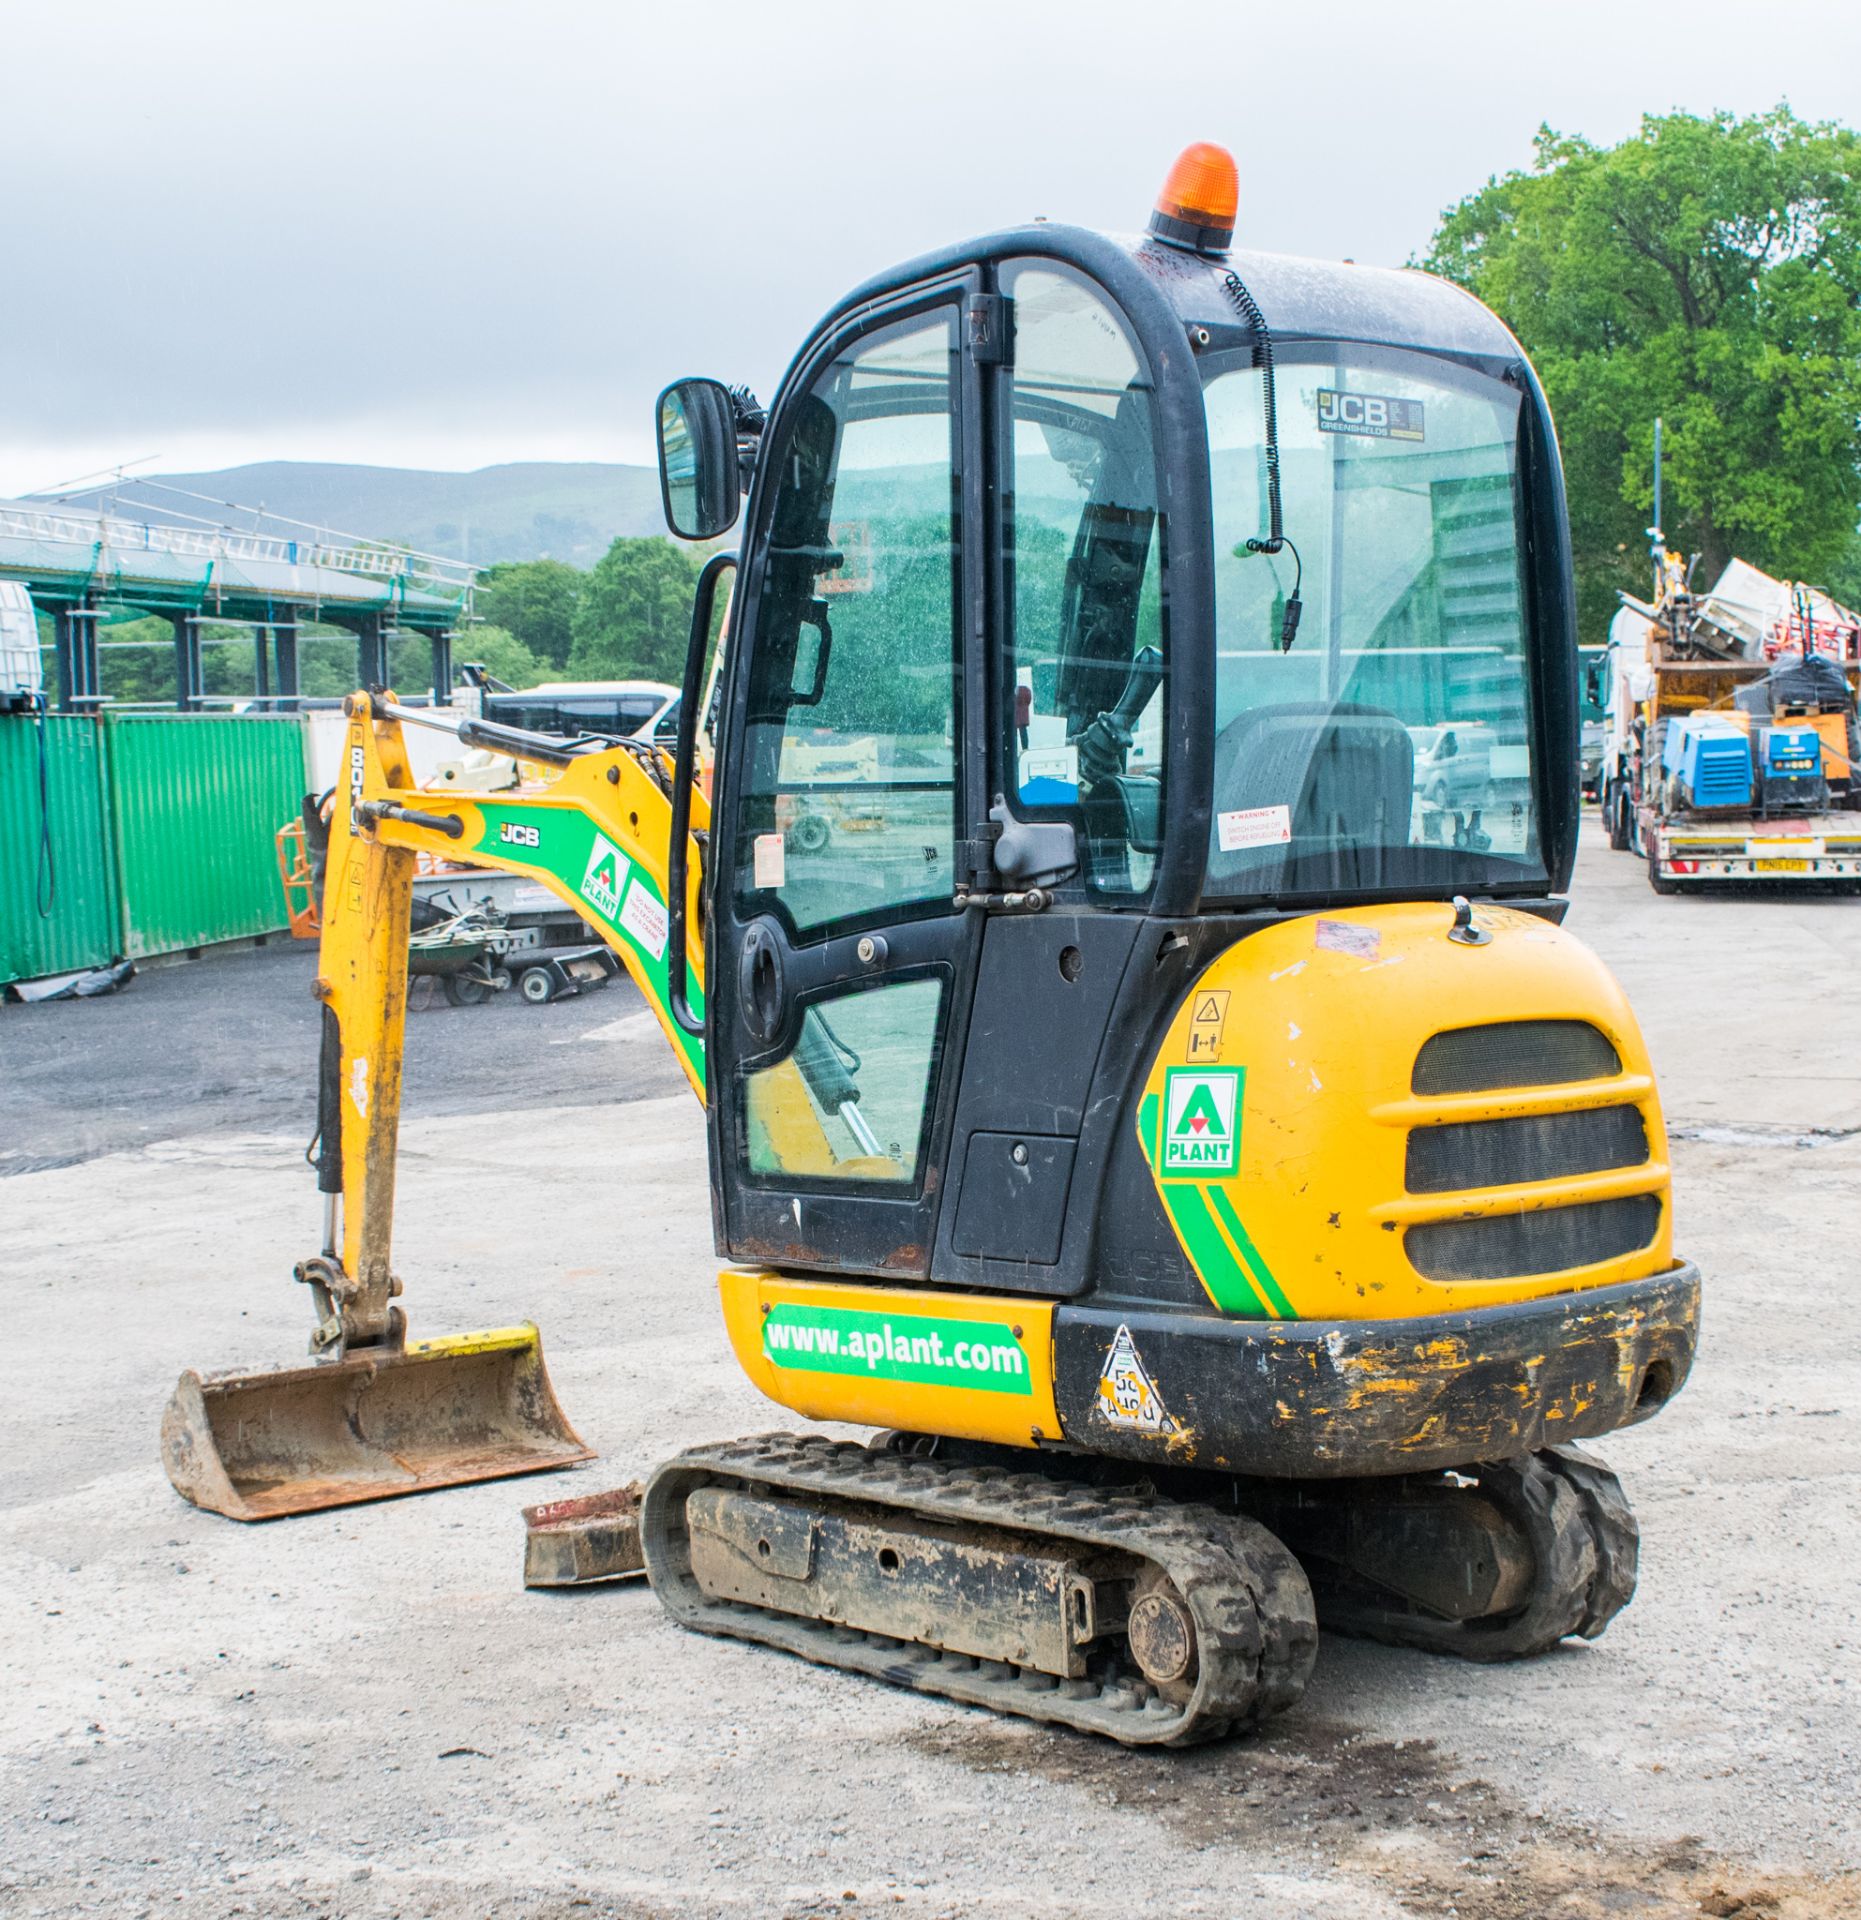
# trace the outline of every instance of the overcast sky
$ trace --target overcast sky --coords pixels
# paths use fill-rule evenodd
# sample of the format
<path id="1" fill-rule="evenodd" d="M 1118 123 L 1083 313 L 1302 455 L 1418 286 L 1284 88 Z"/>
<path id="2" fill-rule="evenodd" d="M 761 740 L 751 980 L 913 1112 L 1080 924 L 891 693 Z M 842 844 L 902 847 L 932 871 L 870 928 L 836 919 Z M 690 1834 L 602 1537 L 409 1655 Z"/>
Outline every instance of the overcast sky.
<path id="1" fill-rule="evenodd" d="M 1786 97 L 1802 115 L 1861 123 L 1861 11 L 1848 0 L 1659 0 L 1405 0 L 1290 8 L 1223 0 L 993 0 L 983 6 L 495 0 L 1 0 L 0 495 L 151 455 L 169 470 L 285 457 L 460 468 L 522 458 L 648 459 L 651 397 L 667 379 L 692 370 L 751 381 L 766 400 L 804 332 L 843 290 L 894 259 L 1037 214 L 1120 231 L 1140 227 L 1171 157 L 1192 138 L 1222 140 L 1240 160 L 1242 244 L 1397 265 L 1426 243 L 1439 211 L 1494 173 L 1525 163 L 1541 121 L 1606 142 L 1631 132 L 1644 109 L 1757 110 Z"/>

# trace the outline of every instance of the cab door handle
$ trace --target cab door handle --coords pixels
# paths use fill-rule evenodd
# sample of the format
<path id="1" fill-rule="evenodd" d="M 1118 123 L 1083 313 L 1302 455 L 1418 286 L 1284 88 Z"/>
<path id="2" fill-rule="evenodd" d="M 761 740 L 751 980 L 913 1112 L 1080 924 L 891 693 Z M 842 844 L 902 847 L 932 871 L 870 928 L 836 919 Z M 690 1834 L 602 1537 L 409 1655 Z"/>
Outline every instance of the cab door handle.
<path id="1" fill-rule="evenodd" d="M 775 929 L 767 922 L 757 921 L 745 930 L 739 961 L 739 997 L 743 1022 L 753 1037 L 765 1043 L 773 1041 L 783 1026 L 786 1000 L 785 972 L 781 943 Z"/>

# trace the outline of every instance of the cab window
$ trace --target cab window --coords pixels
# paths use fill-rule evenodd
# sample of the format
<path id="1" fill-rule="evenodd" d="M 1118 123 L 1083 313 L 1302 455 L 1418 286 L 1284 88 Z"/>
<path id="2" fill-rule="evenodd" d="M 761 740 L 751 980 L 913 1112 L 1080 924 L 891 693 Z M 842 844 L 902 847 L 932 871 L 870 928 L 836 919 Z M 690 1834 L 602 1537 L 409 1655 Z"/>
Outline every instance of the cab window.
<path id="1" fill-rule="evenodd" d="M 863 919 L 948 909 L 953 884 L 958 792 L 956 618 L 960 557 L 954 426 L 960 367 L 954 311 L 947 306 L 863 336 L 827 365 L 797 406 L 778 464 L 759 624 L 752 658 L 735 867 L 742 915 L 779 911 L 802 937 L 820 937 Z"/>
<path id="2" fill-rule="evenodd" d="M 1010 621 L 1003 683 L 1016 812 L 1026 817 L 1067 816 L 1076 822 L 1085 880 L 1098 893 L 1131 896 L 1148 890 L 1159 848 L 1164 776 L 1162 731 L 1166 645 L 1162 600 L 1163 532 L 1154 469 L 1155 409 L 1150 374 L 1121 318 L 1085 279 L 1046 263 L 1009 265 L 1001 277 L 1013 314 L 1009 473 L 1003 542 Z"/>

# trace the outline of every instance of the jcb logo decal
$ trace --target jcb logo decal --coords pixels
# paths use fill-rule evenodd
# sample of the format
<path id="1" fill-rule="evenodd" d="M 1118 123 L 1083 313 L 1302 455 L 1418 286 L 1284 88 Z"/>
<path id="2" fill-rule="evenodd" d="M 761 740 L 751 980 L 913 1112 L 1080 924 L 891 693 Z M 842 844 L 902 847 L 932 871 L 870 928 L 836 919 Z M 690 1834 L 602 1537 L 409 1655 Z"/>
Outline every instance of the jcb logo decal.
<path id="1" fill-rule="evenodd" d="M 1401 398 L 1354 393 L 1320 388 L 1317 393 L 1317 423 L 1321 432 L 1354 434 L 1369 437 L 1422 441 L 1425 437 L 1423 403 Z"/>
<path id="2" fill-rule="evenodd" d="M 1172 1068 L 1166 1074 L 1161 1165 L 1163 1175 L 1224 1176 L 1237 1172 L 1243 1068 L 1192 1069 Z"/>
<path id="3" fill-rule="evenodd" d="M 503 844 L 535 850 L 540 847 L 540 831 L 534 826 L 504 821 L 499 827 L 499 840 Z"/>

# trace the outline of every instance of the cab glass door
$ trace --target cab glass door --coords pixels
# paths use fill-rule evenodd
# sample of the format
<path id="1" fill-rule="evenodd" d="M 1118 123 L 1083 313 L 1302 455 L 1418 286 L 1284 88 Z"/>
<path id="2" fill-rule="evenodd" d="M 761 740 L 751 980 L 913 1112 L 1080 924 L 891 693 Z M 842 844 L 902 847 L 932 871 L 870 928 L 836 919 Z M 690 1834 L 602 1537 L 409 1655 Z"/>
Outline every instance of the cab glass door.
<path id="1" fill-rule="evenodd" d="M 733 1252 L 757 1252 L 778 1231 L 790 1260 L 826 1267 L 912 1264 L 902 1254 L 928 1246 L 937 1113 L 953 1028 L 965 1016 L 975 934 L 951 902 L 968 797 L 959 637 L 972 580 L 963 545 L 962 453 L 970 427 L 957 303 L 930 306 L 846 342 L 772 425 L 764 547 L 742 692 L 735 785 L 718 823 L 731 837 L 721 879 L 729 900 L 716 931 L 721 1005 L 713 1079 L 719 1098 L 716 1144 Z"/>

